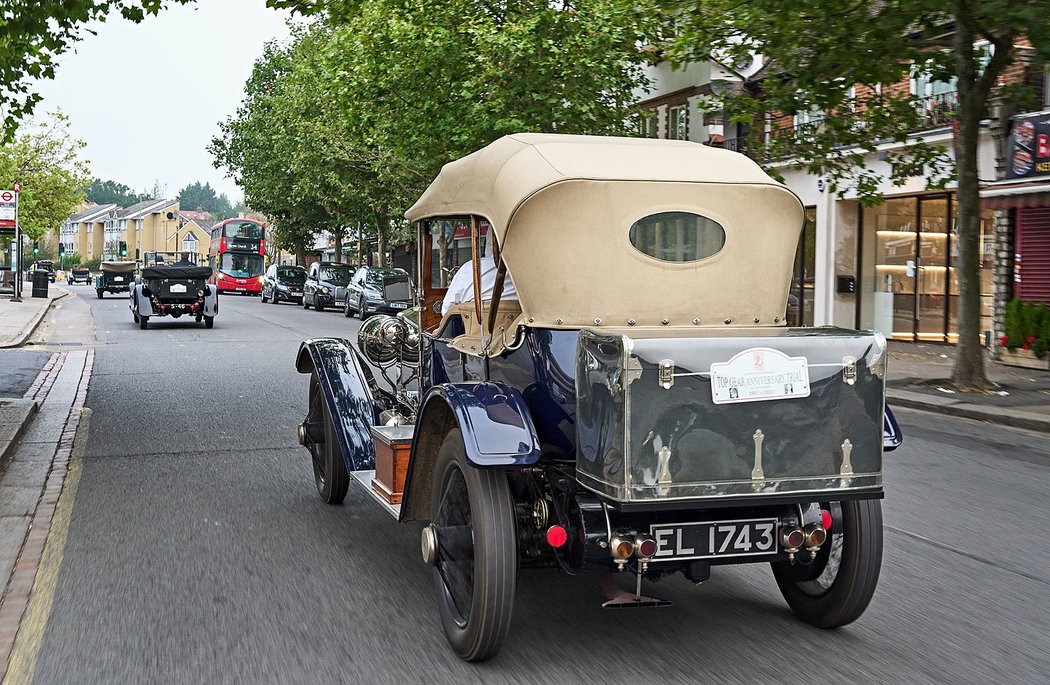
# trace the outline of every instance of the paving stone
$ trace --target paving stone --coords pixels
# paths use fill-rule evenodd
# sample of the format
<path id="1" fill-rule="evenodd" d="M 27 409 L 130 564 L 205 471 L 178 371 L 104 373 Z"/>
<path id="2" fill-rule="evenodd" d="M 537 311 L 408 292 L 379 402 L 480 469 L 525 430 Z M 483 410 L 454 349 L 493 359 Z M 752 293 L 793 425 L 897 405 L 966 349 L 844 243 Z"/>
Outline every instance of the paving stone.
<path id="1" fill-rule="evenodd" d="M 41 493 L 42 487 L 7 486 L 0 484 L 0 516 L 26 516 L 32 514 Z"/>
<path id="2" fill-rule="evenodd" d="M 2 516 L 0 520 L 0 577 L 6 581 L 14 565 L 30 523 L 30 516 Z"/>
<path id="3" fill-rule="evenodd" d="M 49 463 L 43 459 L 23 459 L 16 455 L 15 459 L 10 463 L 4 472 L 0 484 L 10 486 L 31 486 L 36 485 L 42 488 L 46 480 L 49 469 Z"/>

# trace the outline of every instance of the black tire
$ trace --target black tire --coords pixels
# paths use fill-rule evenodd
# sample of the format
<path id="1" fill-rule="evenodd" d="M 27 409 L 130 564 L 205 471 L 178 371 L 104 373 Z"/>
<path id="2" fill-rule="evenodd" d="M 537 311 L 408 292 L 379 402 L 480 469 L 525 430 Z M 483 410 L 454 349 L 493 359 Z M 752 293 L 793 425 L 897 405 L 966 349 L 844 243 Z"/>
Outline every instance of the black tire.
<path id="1" fill-rule="evenodd" d="M 357 314 L 360 320 L 363 321 L 366 319 L 365 305 L 364 307 L 363 297 L 359 297 L 357 304 Z"/>
<path id="2" fill-rule="evenodd" d="M 304 309 L 309 310 L 310 306 L 307 300 L 305 294 L 302 301 L 302 305 Z"/>
<path id="3" fill-rule="evenodd" d="M 206 329 L 212 329 L 214 326 L 214 316 L 204 316 L 204 323 Z"/>
<path id="4" fill-rule="evenodd" d="M 350 300 L 348 296 L 344 301 L 343 315 L 347 318 L 352 318 L 352 312 L 350 308 Z"/>
<path id="5" fill-rule="evenodd" d="M 267 296 L 265 295 L 265 291 L 260 291 L 260 299 L 261 303 L 266 303 L 268 300 Z"/>
<path id="6" fill-rule="evenodd" d="M 349 476 L 344 463 L 333 423 L 318 380 L 316 375 L 311 375 L 309 390 L 309 409 L 308 422 L 323 422 L 323 441 L 313 441 L 310 446 L 316 488 L 321 500 L 330 505 L 339 505 L 344 500 L 349 484 Z"/>
<path id="7" fill-rule="evenodd" d="M 272 297 L 270 299 L 271 303 L 276 305 L 280 303 L 277 293 L 275 289 L 272 293 Z"/>
<path id="8" fill-rule="evenodd" d="M 870 602 L 876 588 L 880 572 L 883 544 L 881 504 L 879 500 L 860 500 L 822 505 L 831 512 L 833 521 L 827 540 L 815 559 L 809 564 L 778 562 L 771 564 L 774 576 L 785 599 L 796 616 L 807 623 L 820 628 L 835 628 L 849 624 L 861 616 Z"/>
<path id="9" fill-rule="evenodd" d="M 139 315 L 138 320 L 139 326 L 141 330 L 146 330 L 148 327 L 149 316 Z"/>
<path id="10" fill-rule="evenodd" d="M 434 467 L 431 500 L 431 520 L 438 529 L 455 526 L 469 526 L 473 543 L 471 560 L 444 560 L 439 556 L 434 572 L 441 622 L 446 637 L 455 652 L 466 661 L 482 661 L 497 655 L 510 628 L 516 587 L 518 560 L 517 535 L 514 503 L 505 473 L 497 470 L 481 470 L 470 465 L 466 460 L 462 434 L 454 428 L 446 436 L 439 450 Z"/>
<path id="11" fill-rule="evenodd" d="M 103 299 L 103 292 L 105 292 L 101 289 L 96 289 L 97 297 L 97 299 Z"/>
<path id="12" fill-rule="evenodd" d="M 326 306 L 317 301 L 315 301 L 314 306 L 315 310 L 318 312 L 323 312 Z"/>

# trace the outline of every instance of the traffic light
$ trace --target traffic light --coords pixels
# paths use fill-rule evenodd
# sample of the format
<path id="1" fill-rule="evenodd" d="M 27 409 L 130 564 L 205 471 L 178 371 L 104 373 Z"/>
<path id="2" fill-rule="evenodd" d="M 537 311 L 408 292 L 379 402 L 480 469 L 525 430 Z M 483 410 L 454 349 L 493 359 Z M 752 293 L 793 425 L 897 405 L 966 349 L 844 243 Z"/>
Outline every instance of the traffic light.
<path id="1" fill-rule="evenodd" d="M 37 240 L 34 240 L 32 245 L 32 249 L 34 257 L 39 254 L 39 244 Z"/>
<path id="2" fill-rule="evenodd" d="M 140 260 L 141 259 L 140 248 L 136 248 L 135 259 L 136 262 Z"/>
<path id="3" fill-rule="evenodd" d="M 127 243 L 124 241 L 119 241 L 119 256 L 123 258 L 123 257 L 127 257 L 128 252 L 127 249 Z"/>
<path id="4" fill-rule="evenodd" d="M 65 247 L 64 243 L 60 242 L 58 245 L 58 253 L 60 257 L 63 257 L 65 252 Z"/>

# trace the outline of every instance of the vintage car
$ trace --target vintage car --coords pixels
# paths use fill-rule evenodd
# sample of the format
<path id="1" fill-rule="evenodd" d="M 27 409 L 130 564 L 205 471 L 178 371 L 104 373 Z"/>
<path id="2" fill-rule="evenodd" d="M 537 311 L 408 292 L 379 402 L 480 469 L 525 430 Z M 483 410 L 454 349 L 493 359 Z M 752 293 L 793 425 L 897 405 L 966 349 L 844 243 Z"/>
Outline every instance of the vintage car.
<path id="1" fill-rule="evenodd" d="M 900 432 L 884 404 L 887 343 L 880 333 L 826 327 L 789 329 L 785 324 L 787 294 L 804 211 L 800 199 L 743 155 L 683 141 L 526 134 L 503 137 L 480 151 L 448 164 L 406 215 L 417 226 L 419 287 L 412 315 L 373 316 L 360 327 L 357 340 L 307 339 L 298 351 L 297 370 L 309 375 L 308 412 L 298 436 L 310 453 L 317 492 L 327 504 L 342 503 L 349 483 L 358 483 L 400 522 L 420 521 L 422 558 L 433 570 L 441 624 L 454 651 L 465 660 L 483 660 L 497 653 L 509 628 L 519 569 L 538 568 L 597 574 L 610 608 L 662 606 L 643 583 L 679 573 L 699 585 L 720 564 L 769 563 L 783 597 L 800 620 L 826 629 L 845 625 L 861 616 L 875 591 L 882 555 L 883 451 L 900 445 Z M 475 296 L 441 311 L 451 274 L 470 259 Z M 629 591 L 615 582 L 617 573 L 630 578 Z M 516 298 L 502 299 L 512 278 Z M 491 265 L 495 279 L 480 278 Z"/>
<path id="2" fill-rule="evenodd" d="M 218 309 L 218 298 L 216 286 L 206 282 L 213 272 L 210 267 L 192 265 L 188 263 L 179 263 L 169 266 L 151 266 L 144 268 L 131 293 L 129 306 L 135 323 L 143 330 L 147 329 L 150 318 L 156 316 L 169 316 L 176 318 L 186 315 L 194 317 L 197 323 L 204 322 L 206 328 L 213 328 Z"/>
<path id="3" fill-rule="evenodd" d="M 105 292 L 113 293 L 130 292 L 132 286 L 135 281 L 135 274 L 137 267 L 137 263 L 132 261 L 102 261 L 100 267 L 100 272 L 95 278 L 95 288 L 98 299 L 102 299 Z"/>
<path id="4" fill-rule="evenodd" d="M 412 306 L 412 289 L 410 276 L 404 269 L 363 266 L 356 271 L 348 286 L 344 306 L 344 316 L 348 318 L 355 314 L 363 320 L 374 314 L 397 314 Z"/>
<path id="5" fill-rule="evenodd" d="M 87 284 L 91 283 L 92 279 L 90 270 L 86 267 L 72 267 L 67 275 L 67 282 L 71 285 L 81 282 Z"/>

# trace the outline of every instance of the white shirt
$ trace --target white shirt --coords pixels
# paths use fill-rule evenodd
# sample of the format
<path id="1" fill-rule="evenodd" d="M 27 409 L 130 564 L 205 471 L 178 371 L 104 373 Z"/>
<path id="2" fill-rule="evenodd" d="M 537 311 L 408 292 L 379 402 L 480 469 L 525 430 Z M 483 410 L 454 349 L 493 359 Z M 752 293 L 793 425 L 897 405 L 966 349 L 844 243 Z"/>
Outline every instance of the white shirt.
<path id="1" fill-rule="evenodd" d="M 447 312 L 453 305 L 474 300 L 472 260 L 467 260 L 457 271 L 454 275 L 443 300 L 442 312 Z M 494 259 L 490 256 L 482 256 L 481 261 L 481 295 L 482 301 L 491 301 L 497 272 Z M 512 279 L 508 273 L 505 277 L 500 301 L 514 300 L 518 299 Z"/>

